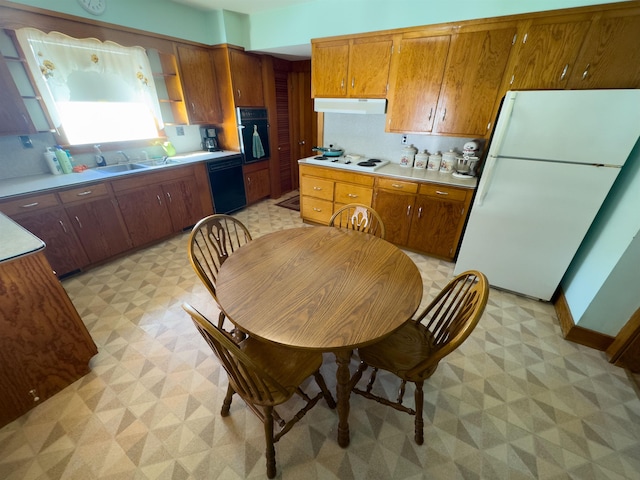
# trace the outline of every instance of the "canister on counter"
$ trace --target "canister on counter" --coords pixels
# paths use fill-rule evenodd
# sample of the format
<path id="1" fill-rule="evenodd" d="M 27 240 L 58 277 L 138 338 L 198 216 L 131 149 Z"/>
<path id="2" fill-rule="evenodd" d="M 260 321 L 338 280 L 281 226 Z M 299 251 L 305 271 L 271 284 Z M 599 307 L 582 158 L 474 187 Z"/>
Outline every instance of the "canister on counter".
<path id="1" fill-rule="evenodd" d="M 451 173 L 454 171 L 454 167 L 456 163 L 456 159 L 457 155 L 455 151 L 452 149 L 447 152 L 443 153 L 442 158 L 442 162 L 440 168 L 440 173 Z"/>
<path id="2" fill-rule="evenodd" d="M 419 153 L 415 155 L 414 168 L 419 169 L 425 169 L 427 166 L 430 157 L 426 149 L 425 151 L 424 149 L 423 153 Z"/>
<path id="3" fill-rule="evenodd" d="M 415 157 L 417 150 L 412 144 L 403 148 L 400 160 L 400 165 L 406 167 L 413 167 Z"/>
<path id="4" fill-rule="evenodd" d="M 435 153 L 437 154 L 433 154 L 429 156 L 427 169 L 430 171 L 437 171 L 441 168 L 442 157 L 439 151 Z"/>

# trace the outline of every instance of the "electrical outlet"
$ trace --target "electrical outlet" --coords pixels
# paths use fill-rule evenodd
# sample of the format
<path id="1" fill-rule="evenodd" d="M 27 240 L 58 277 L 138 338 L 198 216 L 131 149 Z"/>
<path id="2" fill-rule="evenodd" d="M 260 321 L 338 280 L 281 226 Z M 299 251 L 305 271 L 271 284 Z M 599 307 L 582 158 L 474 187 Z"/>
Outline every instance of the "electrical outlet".
<path id="1" fill-rule="evenodd" d="M 407 135 L 402 135 L 401 143 L 404 145 L 407 145 L 408 143 Z"/>
<path id="2" fill-rule="evenodd" d="M 184 136 L 184 127 L 180 126 L 179 126 L 177 127 L 176 128 L 176 132 L 178 136 Z"/>
<path id="3" fill-rule="evenodd" d="M 29 136 L 20 136 L 20 139 L 22 143 L 23 148 L 33 148 L 33 145 L 31 140 Z"/>

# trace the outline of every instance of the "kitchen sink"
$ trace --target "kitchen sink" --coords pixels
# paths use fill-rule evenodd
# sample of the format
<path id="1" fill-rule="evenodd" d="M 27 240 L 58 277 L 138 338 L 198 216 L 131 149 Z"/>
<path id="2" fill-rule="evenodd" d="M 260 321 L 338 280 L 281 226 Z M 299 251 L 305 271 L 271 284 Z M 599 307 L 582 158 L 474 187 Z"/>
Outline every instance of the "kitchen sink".
<path id="1" fill-rule="evenodd" d="M 148 168 L 148 166 L 140 164 L 130 163 L 126 164 L 120 164 L 97 168 L 96 171 L 100 173 L 108 174 L 113 173 L 119 173 L 136 170 Z"/>

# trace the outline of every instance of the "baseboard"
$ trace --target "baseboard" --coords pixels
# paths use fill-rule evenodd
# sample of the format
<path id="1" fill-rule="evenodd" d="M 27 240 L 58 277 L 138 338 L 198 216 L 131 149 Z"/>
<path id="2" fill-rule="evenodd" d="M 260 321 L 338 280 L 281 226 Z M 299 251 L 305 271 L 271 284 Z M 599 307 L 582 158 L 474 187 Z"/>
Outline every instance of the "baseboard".
<path id="1" fill-rule="evenodd" d="M 592 348 L 602 351 L 606 351 L 609 346 L 614 342 L 615 338 L 605 334 L 581 327 L 576 326 L 566 300 L 564 293 L 561 288 L 554 302 L 554 307 L 559 321 L 563 336 L 567 340 Z"/>

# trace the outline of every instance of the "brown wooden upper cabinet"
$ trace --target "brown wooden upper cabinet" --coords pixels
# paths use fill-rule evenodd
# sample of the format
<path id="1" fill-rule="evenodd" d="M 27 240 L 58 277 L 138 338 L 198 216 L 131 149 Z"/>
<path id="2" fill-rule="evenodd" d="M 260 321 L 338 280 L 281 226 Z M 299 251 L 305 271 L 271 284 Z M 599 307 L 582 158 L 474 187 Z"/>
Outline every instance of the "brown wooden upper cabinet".
<path id="1" fill-rule="evenodd" d="M 387 131 L 404 133 L 417 132 L 428 132 L 453 135 L 484 136 L 489 130 L 493 111 L 516 32 L 515 24 L 504 24 L 490 28 L 450 35 L 430 36 L 420 36 L 413 33 L 407 34 L 402 38 L 398 53 L 393 63 L 391 75 L 390 102 L 387 118 Z"/>
<path id="2" fill-rule="evenodd" d="M 235 106 L 256 107 L 260 107 L 265 105 L 263 89 L 262 74 L 262 65 L 260 57 L 252 54 L 243 52 L 235 49 L 229 49 L 230 72 L 231 74 L 234 100 Z"/>
<path id="3" fill-rule="evenodd" d="M 640 88 L 640 9 L 635 9 L 631 11 L 604 11 L 593 23 L 575 63 L 575 67 L 568 82 L 567 87 L 573 89 L 624 88 Z"/>
<path id="4" fill-rule="evenodd" d="M 222 121 L 222 110 L 215 78 L 215 70 L 210 51 L 206 49 L 187 45 L 178 45 L 176 49 L 178 54 L 178 59 L 187 112 L 190 124 L 213 123 L 218 123 Z"/>
<path id="5" fill-rule="evenodd" d="M 562 89 L 566 88 L 574 67 L 576 58 L 589 28 L 590 23 L 587 15 L 574 16 L 548 17 L 523 22 L 519 31 L 516 42 L 515 57 L 507 76 L 508 83 L 507 90 Z"/>
<path id="6" fill-rule="evenodd" d="M 28 112 L 17 87 L 14 82 L 9 69 L 4 58 L 0 54 L 0 135 L 20 135 L 36 133 L 36 130 L 31 120 Z"/>
<path id="7" fill-rule="evenodd" d="M 393 37 L 389 35 L 379 35 L 339 40 L 321 41 L 312 41 L 312 97 L 325 97 L 386 98 L 387 93 L 389 72 L 393 43 Z"/>

